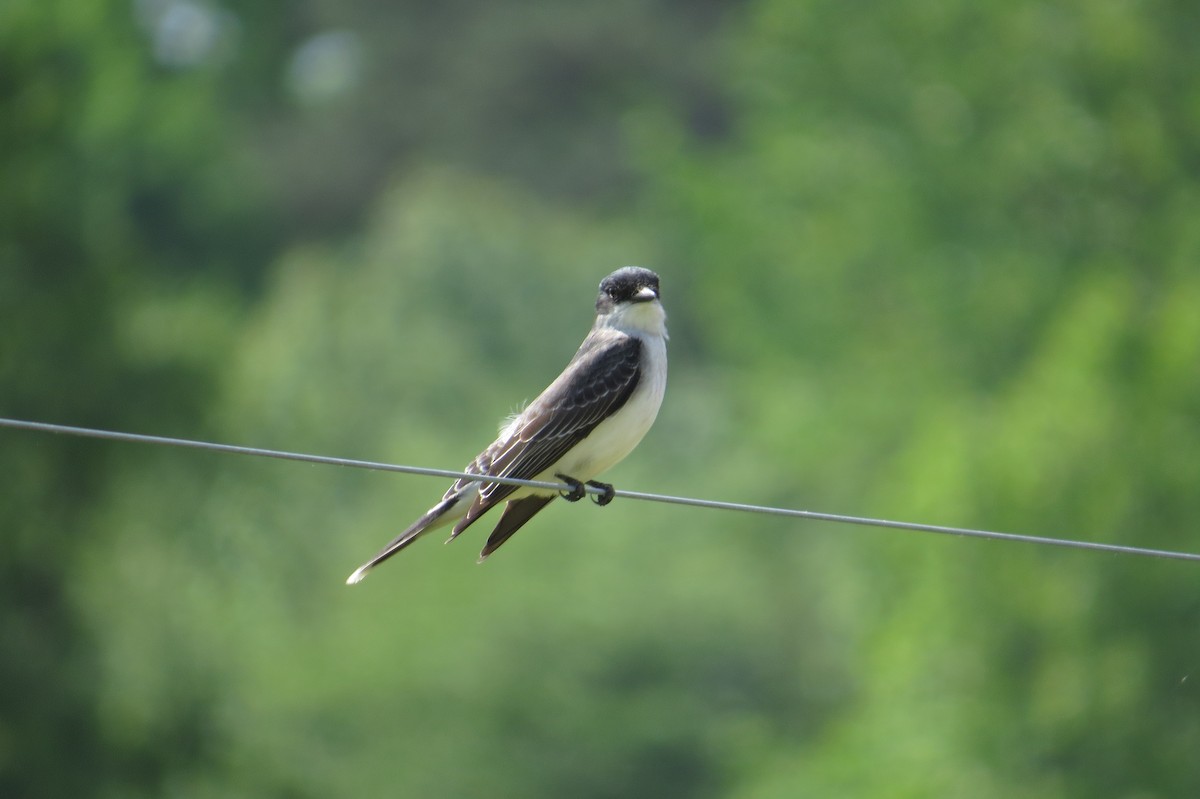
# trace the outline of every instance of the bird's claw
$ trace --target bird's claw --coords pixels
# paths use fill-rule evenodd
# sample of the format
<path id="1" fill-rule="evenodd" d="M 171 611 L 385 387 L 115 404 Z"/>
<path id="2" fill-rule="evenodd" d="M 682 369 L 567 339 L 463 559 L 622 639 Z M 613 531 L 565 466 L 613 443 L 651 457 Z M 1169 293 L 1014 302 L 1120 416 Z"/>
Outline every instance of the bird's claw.
<path id="1" fill-rule="evenodd" d="M 567 484 L 569 490 L 559 493 L 563 498 L 570 502 L 577 502 L 587 494 L 585 485 L 599 489 L 602 493 L 593 496 L 593 500 L 599 507 L 609 504 L 615 496 L 615 491 L 612 485 L 592 480 L 584 482 L 560 473 L 555 476 Z"/>
<path id="2" fill-rule="evenodd" d="M 556 477 L 563 481 L 569 487 L 569 491 L 560 492 L 560 496 L 569 502 L 577 502 L 585 496 L 586 492 L 585 486 L 583 482 L 563 474 L 556 474 Z"/>
<path id="3" fill-rule="evenodd" d="M 596 481 L 587 481 L 586 485 L 599 489 L 603 492 L 598 495 L 593 495 L 593 501 L 599 506 L 604 506 L 610 503 L 616 494 L 612 484 L 604 483 Z"/>

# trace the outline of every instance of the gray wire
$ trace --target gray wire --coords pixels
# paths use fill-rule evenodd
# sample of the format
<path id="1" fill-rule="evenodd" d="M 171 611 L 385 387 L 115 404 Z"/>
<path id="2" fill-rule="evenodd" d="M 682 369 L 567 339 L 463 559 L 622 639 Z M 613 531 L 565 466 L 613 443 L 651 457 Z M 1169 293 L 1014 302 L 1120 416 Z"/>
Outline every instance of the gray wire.
<path id="1" fill-rule="evenodd" d="M 167 437 L 120 432 L 11 419 L 0 417 L 0 427 L 6 427 L 119 441 L 173 446 L 235 454 L 256 456 L 356 468 L 451 478 L 474 478 L 479 477 L 464 472 L 317 455 Z M 566 490 L 566 485 L 557 482 L 535 481 L 510 478 L 490 477 L 489 482 L 549 489 Z M 590 492 L 599 492 L 591 487 L 584 487 Z"/>
<path id="2" fill-rule="evenodd" d="M 1200 554 L 1094 542 L 872 518 L 632 491 L 614 490 L 614 497 L 747 513 L 755 513 L 866 526 L 1106 552 L 1128 555 L 1194 561 L 1200 561 Z M 0 417 L 0 427 L 138 443 L 153 444 L 357 468 L 457 479 L 461 478 L 476 479 L 481 475 L 449 470 L 316 455 L 192 440 L 103 430 L 5 418 Z M 563 483 L 488 476 L 487 482 L 565 491 L 571 488 Z M 585 485 L 587 493 L 603 494 L 603 489 Z"/>

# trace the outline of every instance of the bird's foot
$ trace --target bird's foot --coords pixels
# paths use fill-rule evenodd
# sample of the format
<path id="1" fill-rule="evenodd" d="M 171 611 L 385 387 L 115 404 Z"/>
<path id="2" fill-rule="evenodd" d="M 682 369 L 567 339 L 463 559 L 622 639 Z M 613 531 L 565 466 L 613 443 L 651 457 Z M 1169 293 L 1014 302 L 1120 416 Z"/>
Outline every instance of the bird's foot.
<path id="1" fill-rule="evenodd" d="M 566 483 L 570 490 L 564 492 L 560 492 L 560 496 L 570 502 L 576 502 L 583 498 L 586 494 L 585 484 L 583 482 L 564 474 L 558 473 L 556 477 Z"/>
<path id="2" fill-rule="evenodd" d="M 603 492 L 598 495 L 593 495 L 593 501 L 599 506 L 604 506 L 610 503 L 614 497 L 615 491 L 612 484 L 605 483 L 594 481 L 587 481 L 586 485 L 599 489 Z"/>

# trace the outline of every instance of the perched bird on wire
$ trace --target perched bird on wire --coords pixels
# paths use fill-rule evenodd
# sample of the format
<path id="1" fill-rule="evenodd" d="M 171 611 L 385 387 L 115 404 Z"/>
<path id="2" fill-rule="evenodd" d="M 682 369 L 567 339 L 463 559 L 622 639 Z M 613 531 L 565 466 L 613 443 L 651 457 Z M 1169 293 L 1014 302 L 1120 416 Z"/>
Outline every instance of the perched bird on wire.
<path id="1" fill-rule="evenodd" d="M 437 503 L 349 577 L 347 584 L 358 583 L 374 567 L 409 545 L 425 532 L 453 523 L 451 540 L 498 503 L 506 506 L 481 552 L 480 561 L 488 556 L 560 493 L 554 490 L 488 482 L 488 476 L 566 483 L 570 489 L 561 495 L 572 503 L 586 496 L 585 485 L 603 490 L 594 500 L 603 506 L 613 499 L 613 487 L 594 479 L 628 455 L 645 435 L 657 415 L 664 394 L 667 372 L 665 312 L 660 302 L 659 277 L 650 270 L 629 265 L 612 273 L 600 283 L 594 325 L 565 369 L 544 391 L 502 429 L 498 438 L 472 461 L 465 471 L 480 478 L 457 480 Z"/>

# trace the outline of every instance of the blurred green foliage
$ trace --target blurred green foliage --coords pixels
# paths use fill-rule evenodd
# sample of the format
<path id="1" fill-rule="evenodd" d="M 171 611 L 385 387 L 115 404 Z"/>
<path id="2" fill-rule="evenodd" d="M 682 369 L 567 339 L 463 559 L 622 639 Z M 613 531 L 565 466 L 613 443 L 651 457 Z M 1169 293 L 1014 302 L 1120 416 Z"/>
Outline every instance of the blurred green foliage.
<path id="1" fill-rule="evenodd" d="M 636 262 L 661 272 L 673 339 L 669 399 L 645 444 L 610 476 L 621 487 L 1197 551 L 1200 494 L 1200 55 L 1192 41 L 1200 12 L 1187 3 L 788 2 L 563 4 L 258 4 L 57 0 L 0 5 L 0 415 L 436 466 L 465 465 L 505 415 L 556 375 L 587 328 L 595 283 L 613 267 Z M 446 548 L 425 541 L 352 590 L 343 577 L 440 494 L 435 480 L 1 431 L 0 796 L 729 796 L 1177 797 L 1200 791 L 1200 603 L 1194 566 L 634 503 L 552 507 L 484 566 L 474 566 L 479 532 Z"/>

